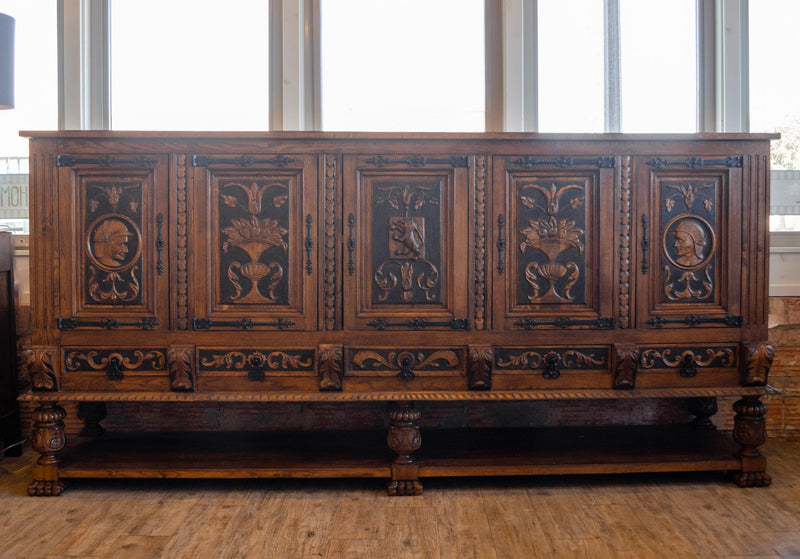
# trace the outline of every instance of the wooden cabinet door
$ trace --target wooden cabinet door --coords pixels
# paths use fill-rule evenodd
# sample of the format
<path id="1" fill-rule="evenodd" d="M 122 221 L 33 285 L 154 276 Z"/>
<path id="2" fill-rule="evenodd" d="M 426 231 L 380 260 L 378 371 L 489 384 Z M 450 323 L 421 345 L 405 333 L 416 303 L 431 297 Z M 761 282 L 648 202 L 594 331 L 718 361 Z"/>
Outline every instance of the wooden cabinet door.
<path id="1" fill-rule="evenodd" d="M 468 222 L 470 218 L 468 156 L 434 156 L 380 155 L 376 156 L 345 156 L 344 161 L 344 329 L 468 329 Z"/>
<path id="2" fill-rule="evenodd" d="M 61 254 L 66 256 L 68 264 L 61 267 L 61 307 L 58 325 L 61 330 L 84 329 L 169 329 L 168 200 L 167 157 L 162 155 L 129 155 L 101 156 L 85 154 L 63 154 L 58 156 L 59 236 Z"/>
<path id="3" fill-rule="evenodd" d="M 662 328 L 685 328 L 698 326 L 737 327 L 742 323 L 740 308 L 741 280 L 742 207 L 741 203 L 743 157 L 698 156 L 689 157 L 634 157 L 635 195 L 639 201 L 647 201 L 645 207 L 639 206 L 639 256 L 637 298 L 639 302 L 638 320 L 641 327 Z"/>
<path id="4" fill-rule="evenodd" d="M 318 279 L 317 156 L 268 154 L 248 155 L 209 155 L 195 154 L 191 160 L 194 178 L 193 215 L 194 242 L 197 250 L 194 256 L 196 284 L 191 326 L 197 330 L 220 329 L 314 330 L 317 324 L 316 292 Z"/>
<path id="5" fill-rule="evenodd" d="M 613 233 L 615 229 L 614 184 L 616 161 L 614 157 L 576 157 L 520 156 L 493 157 L 494 214 L 491 226 L 494 230 L 493 263 L 493 303 L 494 329 L 525 330 L 544 328 L 613 328 L 613 286 L 614 254 Z"/>

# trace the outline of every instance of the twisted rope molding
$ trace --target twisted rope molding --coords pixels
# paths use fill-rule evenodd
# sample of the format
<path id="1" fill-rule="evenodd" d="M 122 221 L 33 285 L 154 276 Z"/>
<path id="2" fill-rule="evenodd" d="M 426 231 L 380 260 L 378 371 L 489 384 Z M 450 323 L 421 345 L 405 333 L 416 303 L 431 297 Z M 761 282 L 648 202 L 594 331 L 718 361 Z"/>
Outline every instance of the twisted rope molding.
<path id="1" fill-rule="evenodd" d="M 782 392 L 771 386 L 758 387 L 695 388 L 567 391 L 504 391 L 440 392 L 427 391 L 407 392 L 316 392 L 215 393 L 158 392 L 146 393 L 83 392 L 61 393 L 26 393 L 19 396 L 18 401 L 69 402 L 129 401 L 144 402 L 206 401 L 213 402 L 359 402 L 416 401 L 526 401 L 549 400 L 604 400 L 658 398 L 693 398 L 697 397 L 775 395 Z"/>

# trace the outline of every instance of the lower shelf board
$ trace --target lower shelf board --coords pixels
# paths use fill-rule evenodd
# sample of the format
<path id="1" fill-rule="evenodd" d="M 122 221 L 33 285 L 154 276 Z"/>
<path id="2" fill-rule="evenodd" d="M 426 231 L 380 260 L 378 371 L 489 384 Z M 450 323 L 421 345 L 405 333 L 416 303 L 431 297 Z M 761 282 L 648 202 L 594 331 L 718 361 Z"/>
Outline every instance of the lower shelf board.
<path id="1" fill-rule="evenodd" d="M 106 434 L 94 440 L 80 439 L 63 452 L 59 475 L 64 478 L 292 478 L 391 477 L 390 455 L 384 431 L 347 432 L 339 431 L 243 433 Z M 681 426 L 575 428 L 422 430 L 422 446 L 416 454 L 420 477 L 512 475 L 539 475 L 735 470 L 742 467 L 729 433 Z"/>

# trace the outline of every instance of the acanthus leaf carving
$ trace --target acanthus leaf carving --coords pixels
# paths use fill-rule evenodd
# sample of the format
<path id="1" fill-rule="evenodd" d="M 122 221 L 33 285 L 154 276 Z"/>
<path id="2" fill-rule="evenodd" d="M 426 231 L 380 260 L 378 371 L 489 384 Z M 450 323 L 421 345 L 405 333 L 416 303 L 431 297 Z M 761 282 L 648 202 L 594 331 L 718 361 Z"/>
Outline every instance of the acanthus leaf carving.
<path id="1" fill-rule="evenodd" d="M 190 391 L 194 389 L 193 377 L 194 363 L 194 348 L 190 347 L 169 347 L 167 358 L 171 391 Z"/>
<path id="2" fill-rule="evenodd" d="M 320 388 L 321 391 L 341 391 L 344 368 L 343 348 L 334 346 L 322 346 L 319 348 L 318 361 Z"/>

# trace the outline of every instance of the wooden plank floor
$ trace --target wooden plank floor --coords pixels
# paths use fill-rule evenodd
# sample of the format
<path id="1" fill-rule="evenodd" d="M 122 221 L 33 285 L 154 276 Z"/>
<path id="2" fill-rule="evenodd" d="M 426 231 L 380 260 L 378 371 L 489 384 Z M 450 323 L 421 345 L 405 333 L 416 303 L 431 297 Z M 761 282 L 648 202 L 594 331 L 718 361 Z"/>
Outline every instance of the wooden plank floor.
<path id="1" fill-rule="evenodd" d="M 419 498 L 387 498 L 383 480 L 73 480 L 61 498 L 30 498 L 26 493 L 35 453 L 27 449 L 20 458 L 0 459 L 0 558 L 223 558 L 267 557 L 282 558 L 468 558 L 485 559 L 562 557 L 567 558 L 800 558 L 800 442 L 768 441 L 765 447 L 774 484 L 768 488 L 739 489 L 720 473 L 698 473 L 516 478 L 440 478 L 424 480 L 425 494 Z"/>

